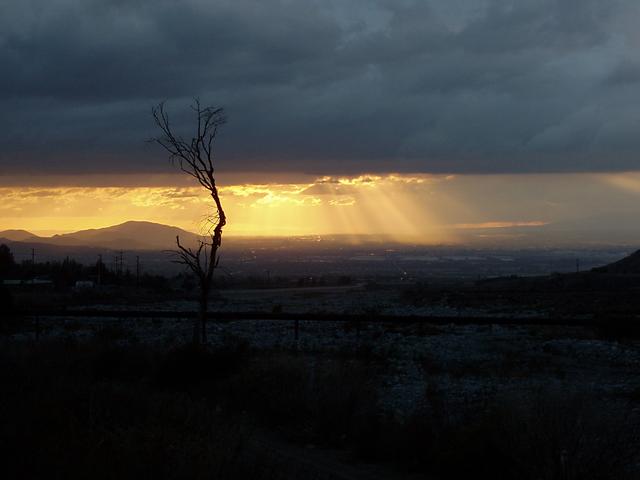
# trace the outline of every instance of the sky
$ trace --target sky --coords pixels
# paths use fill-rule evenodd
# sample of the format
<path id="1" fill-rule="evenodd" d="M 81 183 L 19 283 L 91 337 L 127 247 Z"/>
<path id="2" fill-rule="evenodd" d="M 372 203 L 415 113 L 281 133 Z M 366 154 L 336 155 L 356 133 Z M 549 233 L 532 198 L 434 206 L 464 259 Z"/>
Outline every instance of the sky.
<path id="1" fill-rule="evenodd" d="M 119 223 L 134 217 L 196 229 L 207 202 L 174 170 L 163 151 L 145 141 L 156 134 L 150 108 L 165 100 L 175 128 L 187 136 L 193 130 L 192 99 L 225 108 L 229 120 L 220 133 L 216 147 L 219 181 L 229 212 L 229 234 L 383 233 L 448 242 L 473 226 L 496 230 L 561 228 L 592 231 L 625 227 L 638 212 L 640 131 L 640 4 L 634 0 L 228 0 L 6 0 L 0 4 L 0 174 L 0 227 L 59 232 Z"/>

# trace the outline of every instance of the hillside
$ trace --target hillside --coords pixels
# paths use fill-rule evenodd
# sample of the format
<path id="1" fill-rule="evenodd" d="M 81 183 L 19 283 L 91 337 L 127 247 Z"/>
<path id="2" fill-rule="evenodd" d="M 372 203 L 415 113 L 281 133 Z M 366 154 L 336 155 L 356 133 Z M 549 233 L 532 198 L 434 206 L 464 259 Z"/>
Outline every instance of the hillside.
<path id="1" fill-rule="evenodd" d="M 640 274 L 640 250 L 639 250 L 620 260 L 604 266 L 592 269 L 594 272 L 599 273 L 636 275 Z"/>
<path id="2" fill-rule="evenodd" d="M 28 241 L 36 241 L 41 238 L 25 230 L 12 229 L 8 230 L 0 231 L 0 237 L 8 240 L 21 242 Z"/>
<path id="3" fill-rule="evenodd" d="M 198 235 L 176 227 L 142 221 L 129 221 L 121 224 L 104 228 L 83 230 L 76 232 L 48 237 L 39 237 L 23 230 L 8 230 L 0 232 L 0 237 L 9 240 L 16 242 L 45 243 L 49 245 L 63 246 L 104 247 L 104 248 L 134 250 L 161 250 L 174 248 L 176 236 L 180 236 L 182 242 L 186 245 L 195 245 Z"/>

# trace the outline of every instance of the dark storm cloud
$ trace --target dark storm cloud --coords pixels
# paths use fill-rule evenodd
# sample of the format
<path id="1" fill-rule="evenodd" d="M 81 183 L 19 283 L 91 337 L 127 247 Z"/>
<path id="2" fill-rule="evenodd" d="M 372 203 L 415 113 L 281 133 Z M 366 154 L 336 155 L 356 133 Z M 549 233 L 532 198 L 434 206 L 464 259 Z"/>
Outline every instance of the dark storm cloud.
<path id="1" fill-rule="evenodd" d="M 144 0 L 132 1 L 10 0 L 0 8 L 0 122 L 0 171 L 50 170 L 74 172 L 163 170 L 162 153 L 143 142 L 154 133 L 149 112 L 152 104 L 167 98 L 177 126 L 188 128 L 187 104 L 193 96 L 227 107 L 230 121 L 220 138 L 219 151 L 228 170 L 283 170 L 307 172 L 418 171 L 476 172 L 577 171 L 633 169 L 640 144 L 640 108 L 636 107 L 640 86 L 637 25 L 640 9 L 634 0 L 452 0 L 426 1 Z"/>

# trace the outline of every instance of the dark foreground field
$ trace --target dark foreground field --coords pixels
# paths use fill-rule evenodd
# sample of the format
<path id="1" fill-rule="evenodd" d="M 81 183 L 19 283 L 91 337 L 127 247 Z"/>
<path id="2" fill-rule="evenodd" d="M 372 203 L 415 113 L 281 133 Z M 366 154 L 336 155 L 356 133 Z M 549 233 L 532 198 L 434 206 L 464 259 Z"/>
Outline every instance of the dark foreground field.
<path id="1" fill-rule="evenodd" d="M 147 341 L 139 332 L 151 329 L 172 332 L 159 323 L 127 327 L 75 319 L 62 326 L 49 325 L 51 334 L 37 341 L 25 329 L 4 337 L 0 357 L 0 446 L 6 478 L 156 478 L 279 479 L 310 478 L 638 479 L 640 389 L 636 382 L 638 342 L 599 337 L 597 332 L 552 328 L 503 329 L 414 326 L 373 326 L 355 334 L 348 326 L 306 325 L 301 341 L 292 344 L 290 333 L 281 326 L 243 324 L 211 327 L 212 345 L 198 349 Z"/>

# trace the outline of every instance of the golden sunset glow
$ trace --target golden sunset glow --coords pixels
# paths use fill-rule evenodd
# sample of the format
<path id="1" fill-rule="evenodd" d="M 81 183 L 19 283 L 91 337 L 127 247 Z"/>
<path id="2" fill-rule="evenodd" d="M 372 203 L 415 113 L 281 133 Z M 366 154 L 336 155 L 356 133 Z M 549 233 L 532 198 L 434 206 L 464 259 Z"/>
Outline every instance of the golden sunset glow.
<path id="1" fill-rule="evenodd" d="M 230 222 L 224 232 L 228 235 L 274 236 L 343 234 L 352 235 L 380 235 L 399 241 L 409 241 L 429 244 L 455 242 L 472 230 L 535 229 L 574 218 L 576 209 L 588 207 L 593 213 L 610 208 L 599 200 L 606 197 L 609 204 L 628 202 L 630 196 L 640 195 L 640 174 L 500 175 L 491 176 L 413 175 L 402 174 L 310 177 L 260 183 L 255 180 L 244 182 L 237 178 L 219 189 Z M 24 229 L 43 235 L 109 226 L 131 220 L 144 220 L 172 225 L 196 232 L 202 232 L 210 200 L 201 188 L 185 182 L 183 175 L 155 179 L 125 179 L 111 178 L 106 181 L 120 186 L 99 185 L 80 186 L 81 179 L 73 179 L 72 186 L 50 185 L 24 187 L 16 185 L 0 185 L 0 229 Z M 513 217 L 514 205 L 518 206 L 518 217 Z M 147 181 L 149 185 L 134 185 Z"/>
<path id="2" fill-rule="evenodd" d="M 445 180 L 429 176 L 390 176 L 324 177 L 305 183 L 238 184 L 221 187 L 220 192 L 230 221 L 226 232 L 231 235 L 256 235 L 365 234 L 379 233 L 396 237 L 421 236 L 428 232 L 435 219 L 425 210 L 418 212 L 413 202 L 412 186 L 422 186 Z M 43 233 L 55 233 L 107 226 L 132 219 L 141 219 L 174 225 L 193 231 L 200 231 L 209 205 L 209 197 L 197 186 L 107 187 L 73 187 L 4 187 L 0 189 L 4 201 L 0 208 L 3 228 L 24 228 Z"/>

